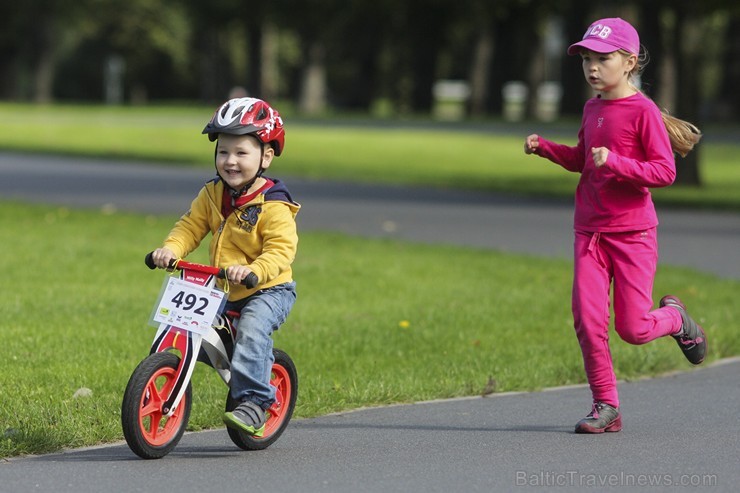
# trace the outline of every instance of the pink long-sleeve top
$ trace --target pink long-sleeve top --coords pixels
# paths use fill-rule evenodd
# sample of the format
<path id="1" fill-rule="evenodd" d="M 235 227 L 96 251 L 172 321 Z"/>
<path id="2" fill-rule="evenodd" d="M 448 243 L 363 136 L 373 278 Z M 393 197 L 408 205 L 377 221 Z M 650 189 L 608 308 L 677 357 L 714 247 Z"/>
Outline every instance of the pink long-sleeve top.
<path id="1" fill-rule="evenodd" d="M 612 100 L 593 98 L 586 102 L 577 145 L 572 147 L 552 142 L 540 137 L 536 153 L 560 165 L 567 170 L 581 173 L 575 196 L 574 226 L 576 230 L 594 232 L 618 232 L 642 230 L 657 226 L 658 220 L 649 188 L 667 186 L 673 183 L 676 174 L 674 156 L 660 111 L 653 101 L 639 92 L 629 97 Z M 609 151 L 607 161 L 601 168 L 595 168 L 591 148 L 606 147 Z"/>

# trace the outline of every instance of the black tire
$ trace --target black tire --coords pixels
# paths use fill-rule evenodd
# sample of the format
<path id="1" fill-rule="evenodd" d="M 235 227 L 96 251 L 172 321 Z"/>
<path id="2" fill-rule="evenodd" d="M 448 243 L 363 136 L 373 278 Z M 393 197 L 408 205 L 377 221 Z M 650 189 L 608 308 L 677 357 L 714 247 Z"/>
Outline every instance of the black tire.
<path id="1" fill-rule="evenodd" d="M 161 405 L 169 392 L 168 388 L 172 386 L 180 359 L 176 354 L 166 352 L 152 353 L 140 363 L 131 375 L 122 401 L 121 416 L 123 432 L 130 449 L 138 456 L 145 459 L 157 459 L 166 455 L 177 445 L 187 426 L 191 410 L 192 396 L 192 388 L 190 382 L 174 414 L 170 417 L 162 416 Z M 152 391 L 156 393 L 152 402 Z M 147 409 L 147 404 L 155 405 Z"/>
<path id="2" fill-rule="evenodd" d="M 262 450 L 268 447 L 279 438 L 288 425 L 294 411 L 298 390 L 298 378 L 295 366 L 291 358 L 284 352 L 278 349 L 273 349 L 275 359 L 271 381 L 276 388 L 276 402 L 268 411 L 269 416 L 263 437 L 254 437 L 242 431 L 227 428 L 229 436 L 235 445 L 244 450 Z M 228 392 L 226 407 L 227 412 L 232 411 L 238 404 Z"/>

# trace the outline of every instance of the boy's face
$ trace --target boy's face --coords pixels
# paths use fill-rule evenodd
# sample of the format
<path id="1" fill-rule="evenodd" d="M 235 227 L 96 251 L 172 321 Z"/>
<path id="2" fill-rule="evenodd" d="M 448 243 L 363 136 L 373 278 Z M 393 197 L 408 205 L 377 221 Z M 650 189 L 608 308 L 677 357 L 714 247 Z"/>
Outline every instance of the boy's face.
<path id="1" fill-rule="evenodd" d="M 219 134 L 216 155 L 216 167 L 221 177 L 231 188 L 238 190 L 248 183 L 253 180 L 260 168 L 266 169 L 270 166 L 274 153 L 272 146 L 264 145 L 264 155 L 258 140 L 254 137 L 249 135 L 241 135 Z"/>

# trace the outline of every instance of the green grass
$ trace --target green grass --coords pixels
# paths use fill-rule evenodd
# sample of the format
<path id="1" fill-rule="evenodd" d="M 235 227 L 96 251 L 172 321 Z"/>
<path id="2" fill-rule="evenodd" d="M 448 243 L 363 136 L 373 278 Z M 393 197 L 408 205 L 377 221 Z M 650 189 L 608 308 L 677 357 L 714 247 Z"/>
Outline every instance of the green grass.
<path id="1" fill-rule="evenodd" d="M 433 246 L 394 241 L 361 239 L 334 234 L 303 234 L 295 267 L 299 299 L 287 323 L 275 334 L 276 345 L 290 353 L 297 364 L 301 384 L 296 418 L 367 406 L 481 394 L 491 378 L 496 381 L 496 391 L 534 390 L 552 386 L 585 382 L 580 353 L 570 322 L 570 263 L 468 248 Z M 121 440 L 120 404 L 128 378 L 138 362 L 145 357 L 155 330 L 146 323 L 165 274 L 144 268 L 142 255 L 158 245 L 175 218 L 67 210 L 63 208 L 0 203 L 0 255 L 2 313 L 0 334 L 0 457 Z M 740 316 L 740 283 L 684 269 L 661 267 L 656 280 L 656 296 L 669 291 L 681 296 L 711 335 L 710 360 L 740 354 L 740 335 L 735 325 Z M 669 337 L 637 348 L 613 337 L 612 350 L 619 378 L 628 379 L 691 368 Z M 193 430 L 220 426 L 226 388 L 214 372 L 200 364 L 194 376 Z M 91 397 L 73 398 L 79 388 L 91 388 Z M 203 251 L 197 251 L 191 259 L 205 261 Z"/>
<path id="2" fill-rule="evenodd" d="M 578 177 L 541 158 L 523 155 L 523 137 L 534 130 L 520 124 L 512 129 L 493 122 L 463 125 L 456 132 L 428 122 L 428 130 L 408 126 L 383 129 L 382 124 L 360 127 L 357 121 L 308 122 L 286 115 L 286 152 L 275 163 L 274 172 L 281 176 L 290 175 L 321 179 L 392 183 L 479 190 L 539 196 L 572 197 Z M 110 107 L 101 106 L 32 106 L 0 103 L 0 149 L 160 161 L 212 168 L 213 146 L 200 133 L 214 108 L 193 106 Z M 653 191 L 658 204 L 683 207 L 740 210 L 740 169 L 736 159 L 740 146 L 719 140 L 711 141 L 712 129 L 700 148 L 704 186 L 700 188 L 675 186 Z M 574 143 L 575 129 L 566 133 L 556 125 L 537 125 L 545 136 L 564 143 Z"/>

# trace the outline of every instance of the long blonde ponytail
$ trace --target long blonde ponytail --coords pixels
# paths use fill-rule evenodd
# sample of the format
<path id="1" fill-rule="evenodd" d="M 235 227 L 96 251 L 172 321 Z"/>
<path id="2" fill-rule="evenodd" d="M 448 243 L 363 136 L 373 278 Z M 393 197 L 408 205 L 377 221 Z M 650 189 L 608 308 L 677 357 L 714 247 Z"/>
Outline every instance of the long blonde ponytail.
<path id="1" fill-rule="evenodd" d="M 671 145 L 673 151 L 684 157 L 687 155 L 700 140 L 702 136 L 701 131 L 693 124 L 670 115 L 664 110 L 662 112 L 662 118 L 668 133 Z"/>

